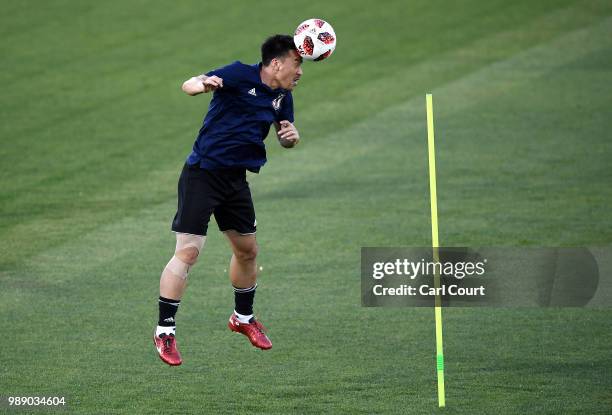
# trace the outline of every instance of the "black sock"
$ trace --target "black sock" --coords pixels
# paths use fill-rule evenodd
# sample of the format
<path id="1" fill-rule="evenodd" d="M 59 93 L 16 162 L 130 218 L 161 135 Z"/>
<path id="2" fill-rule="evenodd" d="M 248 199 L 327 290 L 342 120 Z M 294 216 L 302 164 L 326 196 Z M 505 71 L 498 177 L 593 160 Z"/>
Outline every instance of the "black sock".
<path id="1" fill-rule="evenodd" d="M 242 315 L 249 315 L 253 314 L 253 307 L 255 292 L 257 287 L 257 283 L 253 286 L 248 288 L 240 288 L 234 287 L 235 301 L 235 311 Z"/>
<path id="2" fill-rule="evenodd" d="M 164 297 L 159 296 L 159 317 L 158 326 L 175 326 L 175 316 L 177 311 L 180 304 L 180 300 L 169 299 Z"/>

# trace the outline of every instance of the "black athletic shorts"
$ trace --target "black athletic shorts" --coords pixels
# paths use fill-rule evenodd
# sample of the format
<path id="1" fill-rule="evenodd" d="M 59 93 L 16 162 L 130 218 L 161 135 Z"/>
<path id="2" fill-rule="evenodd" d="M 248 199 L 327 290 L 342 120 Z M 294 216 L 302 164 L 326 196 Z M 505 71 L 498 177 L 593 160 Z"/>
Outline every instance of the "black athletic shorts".
<path id="1" fill-rule="evenodd" d="M 200 168 L 198 164 L 191 166 L 185 163 L 178 184 L 178 208 L 172 224 L 172 231 L 200 235 L 206 235 L 211 213 L 214 215 L 220 231 L 234 230 L 242 234 L 252 234 L 256 232 L 256 222 L 254 208 L 245 169 L 229 169 L 207 170 Z"/>

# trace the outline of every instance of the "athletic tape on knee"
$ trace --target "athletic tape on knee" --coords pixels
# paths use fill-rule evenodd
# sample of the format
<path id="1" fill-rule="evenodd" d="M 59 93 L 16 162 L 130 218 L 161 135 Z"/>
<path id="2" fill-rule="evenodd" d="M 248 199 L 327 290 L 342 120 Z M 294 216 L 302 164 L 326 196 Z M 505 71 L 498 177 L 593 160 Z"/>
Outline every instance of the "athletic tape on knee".
<path id="1" fill-rule="evenodd" d="M 190 234 L 178 233 L 176 234 L 177 240 L 175 252 L 179 251 L 186 248 L 193 247 L 197 249 L 199 254 L 203 247 L 207 236 L 194 235 Z"/>
<path id="2" fill-rule="evenodd" d="M 195 264 L 205 242 L 206 238 L 205 236 L 177 233 L 177 240 L 175 254 L 171 259 L 166 266 L 167 270 L 183 279 L 187 278 L 190 268 Z M 192 263 L 187 263 L 176 256 L 177 253 L 188 248 L 195 248 L 197 252 L 196 256 Z"/>
<path id="3" fill-rule="evenodd" d="M 165 269 L 169 271 L 173 274 L 181 278 L 186 279 L 188 275 L 191 266 L 175 256 L 173 256 L 166 266 Z"/>

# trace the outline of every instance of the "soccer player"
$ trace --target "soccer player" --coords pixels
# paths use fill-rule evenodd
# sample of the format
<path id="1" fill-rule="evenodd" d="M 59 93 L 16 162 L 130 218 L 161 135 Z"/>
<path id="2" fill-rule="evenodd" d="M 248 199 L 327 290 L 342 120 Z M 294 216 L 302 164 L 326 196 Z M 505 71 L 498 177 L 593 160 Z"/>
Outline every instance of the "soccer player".
<path id="1" fill-rule="evenodd" d="M 210 215 L 214 215 L 219 228 L 226 236 L 233 252 L 229 267 L 229 277 L 233 287 L 235 304 L 228 324 L 229 330 L 246 335 L 254 347 L 266 350 L 273 346 L 265 331 L 265 327 L 253 316 L 253 306 L 256 287 L 256 259 L 257 253 L 255 212 L 246 175 L 247 170 L 257 173 L 266 161 L 265 139 L 269 132 L 270 126 L 274 124 L 280 144 L 286 148 L 293 148 L 300 140 L 299 134 L 294 125 L 292 91 L 302 75 L 302 57 L 297 53 L 292 36 L 274 35 L 261 45 L 261 63 L 250 66 L 237 61 L 229 65 L 189 79 L 183 83 L 182 90 L 190 96 L 215 91 L 196 140 L 183 168 L 178 183 L 178 208 L 171 227 L 176 234 L 176 250 L 163 271 L 160 279 L 159 320 L 154 335 L 154 342 L 161 359 L 169 365 L 179 365 L 183 362 L 175 340 L 175 317 L 186 286 L 188 273 L 199 257 L 205 242 Z"/>

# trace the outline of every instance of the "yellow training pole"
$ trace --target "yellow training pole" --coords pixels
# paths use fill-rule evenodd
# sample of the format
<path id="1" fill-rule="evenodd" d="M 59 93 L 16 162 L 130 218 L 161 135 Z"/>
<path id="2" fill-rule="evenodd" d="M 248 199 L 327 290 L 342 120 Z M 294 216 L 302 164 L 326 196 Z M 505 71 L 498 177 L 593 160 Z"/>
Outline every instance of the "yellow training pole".
<path id="1" fill-rule="evenodd" d="M 438 247 L 439 249 L 438 230 L 437 201 L 436 179 L 434 131 L 432 94 L 426 94 L 427 127 L 428 139 L 429 167 L 431 211 L 432 240 L 433 258 L 434 262 L 439 262 Z M 439 293 L 440 281 L 440 275 L 438 271 L 438 267 L 435 267 L 434 283 L 436 289 L 435 306 L 436 355 L 439 407 L 445 407 L 444 367 L 442 328 L 442 321 L 441 298 Z"/>

